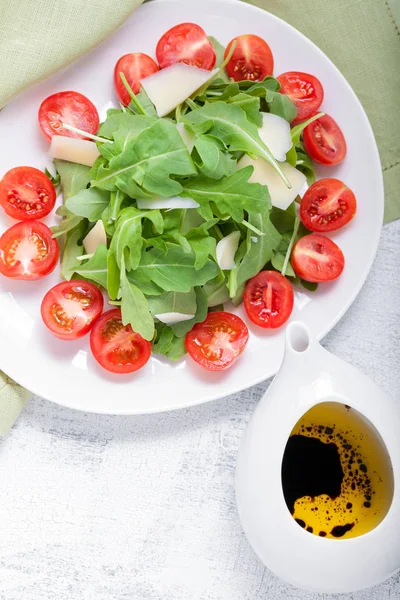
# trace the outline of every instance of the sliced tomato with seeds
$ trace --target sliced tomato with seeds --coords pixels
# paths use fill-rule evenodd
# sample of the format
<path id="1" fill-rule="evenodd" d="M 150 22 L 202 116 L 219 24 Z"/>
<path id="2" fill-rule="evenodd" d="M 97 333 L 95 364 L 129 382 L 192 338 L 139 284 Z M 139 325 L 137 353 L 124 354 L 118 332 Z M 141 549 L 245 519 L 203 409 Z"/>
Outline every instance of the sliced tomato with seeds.
<path id="1" fill-rule="evenodd" d="M 337 230 L 345 225 L 352 220 L 356 213 L 357 207 L 356 199 L 354 194 L 342 181 L 332 178 L 327 178 L 314 182 L 308 189 L 301 200 L 300 209 L 300 217 L 303 223 L 309 230 L 317 232 L 325 232 Z"/>
<path id="2" fill-rule="evenodd" d="M 50 141 L 53 135 L 58 135 L 76 138 L 81 138 L 82 136 L 63 127 L 63 122 L 91 134 L 96 134 L 99 127 L 99 116 L 96 108 L 88 98 L 78 92 L 72 91 L 62 91 L 54 94 L 46 98 L 40 106 L 38 114 L 39 124 L 46 138 Z"/>
<path id="3" fill-rule="evenodd" d="M 37 221 L 31 221 L 27 222 L 20 222 L 5 231 L 0 238 L 0 273 L 10 278 L 22 280 L 35 280 L 40 279 L 47 275 L 54 270 L 59 258 L 59 247 L 57 241 L 52 238 L 52 232 L 44 223 Z"/>
<path id="4" fill-rule="evenodd" d="M 316 114 L 324 98 L 324 91 L 321 83 L 319 79 L 310 74 L 302 72 L 287 72 L 276 77 L 281 85 L 280 92 L 286 94 L 292 101 L 295 105 L 297 110 L 297 116 L 292 122 L 294 125 L 305 121 Z"/>
<path id="5" fill-rule="evenodd" d="M 130 53 L 121 57 L 116 64 L 114 71 L 114 84 L 117 95 L 122 104 L 126 106 L 130 103 L 131 99 L 121 79 L 120 75 L 121 71 L 124 74 L 129 85 L 135 94 L 139 93 L 141 86 L 141 80 L 153 74 L 159 70 L 159 67 L 151 57 L 142 53 Z"/>
<path id="6" fill-rule="evenodd" d="M 186 335 L 185 342 L 188 353 L 194 361 L 207 370 L 212 371 L 220 371 L 231 367 L 243 352 L 248 341 L 249 333 L 246 325 L 241 318 L 234 314 L 226 312 L 210 312 L 204 322 L 195 325 L 190 332 Z"/>
<path id="7" fill-rule="evenodd" d="M 244 294 L 244 304 L 246 312 L 252 322 L 264 328 L 279 328 L 288 320 L 292 312 L 294 304 L 294 294 L 293 289 L 288 279 L 278 272 L 274 271 L 261 271 L 247 283 Z"/>
<path id="8" fill-rule="evenodd" d="M 12 169 L 8 171 L 0 182 L 0 203 L 7 215 L 17 220 L 33 220 L 40 219 L 49 214 L 54 207 L 56 199 L 56 192 L 54 186 L 48 177 L 41 171 L 35 168 L 26 166 L 20 166 Z"/>
<path id="9" fill-rule="evenodd" d="M 341 274 L 344 268 L 345 260 L 341 249 L 329 238 L 319 234 L 315 233 L 302 237 L 295 245 L 292 253 L 291 262 L 293 268 L 296 274 L 303 279 L 310 282 L 325 282 L 337 279 Z"/>
<path id="10" fill-rule="evenodd" d="M 97 362 L 106 370 L 118 374 L 125 374 L 135 372 L 144 366 L 149 360 L 151 353 L 151 344 L 140 335 L 132 330 L 130 325 L 123 326 L 121 313 L 120 309 L 113 309 L 106 312 L 95 322 L 90 335 L 90 344 L 93 355 Z"/>
<path id="11" fill-rule="evenodd" d="M 212 44 L 205 32 L 200 26 L 193 23 L 183 23 L 173 27 L 164 34 L 160 39 L 156 48 L 156 54 L 157 60 L 161 68 L 165 68 L 176 63 L 183 63 L 201 68 L 207 70 L 211 70 L 215 66 L 216 60 L 216 54 Z"/>
<path id="12" fill-rule="evenodd" d="M 226 66 L 226 70 L 229 76 L 236 81 L 241 81 L 245 80 L 254 81 L 262 81 L 268 76 L 272 75 L 274 66 L 274 60 L 272 52 L 269 46 L 263 39 L 256 35 L 250 34 L 239 36 L 233 39 L 226 48 L 224 58 L 226 59 L 234 42 L 237 42 L 231 58 Z"/>
<path id="13" fill-rule="evenodd" d="M 325 165 L 334 165 L 339 163 L 345 158 L 347 151 L 346 141 L 340 128 L 333 118 L 326 114 L 314 121 L 304 129 L 303 136 L 304 145 L 307 152 L 313 160 Z"/>
<path id="14" fill-rule="evenodd" d="M 72 280 L 60 283 L 49 290 L 44 297 L 41 306 L 41 313 L 44 323 L 49 330 L 57 337 L 64 340 L 75 340 L 85 335 L 91 328 L 95 320 L 99 317 L 103 310 L 104 300 L 101 291 L 92 283 L 82 280 Z"/>

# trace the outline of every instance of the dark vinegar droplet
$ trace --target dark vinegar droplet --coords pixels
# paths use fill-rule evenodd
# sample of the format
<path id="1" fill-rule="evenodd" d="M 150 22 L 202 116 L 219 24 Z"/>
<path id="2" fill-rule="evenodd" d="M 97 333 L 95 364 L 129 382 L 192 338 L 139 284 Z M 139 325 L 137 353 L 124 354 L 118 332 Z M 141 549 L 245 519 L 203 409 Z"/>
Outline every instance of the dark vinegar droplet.
<path id="1" fill-rule="evenodd" d="M 369 508 L 371 507 L 371 503 L 369 501 L 365 501 L 367 502 L 364 502 L 364 507 Z"/>
<path id="2" fill-rule="evenodd" d="M 349 509 L 353 508 L 352 507 L 352 502 L 351 504 L 350 502 L 346 504 L 346 508 Z"/>
<path id="3" fill-rule="evenodd" d="M 310 525 L 309 527 L 307 527 L 306 531 L 308 532 L 313 533 L 313 529 Z"/>
<path id="4" fill-rule="evenodd" d="M 332 535 L 337 538 L 342 537 L 349 531 L 354 527 L 354 523 L 350 524 L 348 524 L 341 526 L 336 526 L 332 529 L 331 534 Z"/>
<path id="5" fill-rule="evenodd" d="M 291 514 L 293 514 L 296 500 L 308 496 L 312 498 L 324 494 L 335 500 L 340 494 L 344 475 L 337 445 L 333 443 L 325 444 L 320 439 L 299 435 L 293 435 L 288 439 L 282 463 L 282 483 L 285 500 Z"/>
<path id="6" fill-rule="evenodd" d="M 319 534 L 320 537 L 324 537 L 328 534 L 324 531 L 320 531 Z"/>
<path id="7" fill-rule="evenodd" d="M 299 525 L 303 528 L 307 527 L 306 526 L 306 524 L 303 520 L 299 519 L 295 519 L 295 520 L 298 524 Z"/>

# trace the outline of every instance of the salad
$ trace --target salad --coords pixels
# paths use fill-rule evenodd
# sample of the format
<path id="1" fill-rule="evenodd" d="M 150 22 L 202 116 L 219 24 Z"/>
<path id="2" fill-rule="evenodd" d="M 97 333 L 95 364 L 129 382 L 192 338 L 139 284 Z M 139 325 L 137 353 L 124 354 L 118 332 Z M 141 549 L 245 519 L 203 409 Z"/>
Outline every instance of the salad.
<path id="1" fill-rule="evenodd" d="M 143 53 L 125 54 L 115 64 L 114 85 L 120 108 L 111 108 L 102 124 L 95 105 L 77 91 L 61 91 L 46 98 L 39 107 L 38 122 L 50 145 L 49 155 L 54 158 L 55 174 L 23 165 L 7 171 L 0 183 L 0 203 L 7 215 L 18 221 L 0 237 L 0 274 L 14 279 L 39 280 L 53 271 L 61 258 L 61 282 L 46 292 L 40 308 L 44 324 L 58 339 L 73 340 L 90 333 L 90 348 L 99 365 L 113 373 L 131 373 L 143 367 L 154 352 L 175 361 L 187 353 L 196 363 L 213 372 L 231 367 L 245 349 L 249 335 L 245 321 L 225 308 L 243 303 L 248 320 L 260 327 L 274 329 L 286 324 L 294 307 L 294 285 L 313 291 L 319 284 L 340 277 L 346 263 L 340 248 L 325 234 L 348 224 L 356 213 L 356 197 L 344 183 L 332 177 L 316 181 L 314 162 L 333 166 L 346 158 L 346 141 L 335 119 L 319 111 L 325 94 L 321 82 L 311 74 L 290 71 L 273 78 L 274 60 L 269 44 L 254 34 L 238 36 L 225 47 L 194 23 L 181 23 L 165 33 L 156 45 L 156 61 Z M 40 220 L 55 208 L 57 191 L 62 191 L 63 204 L 55 210 L 60 222 L 51 229 Z M 111 308 L 104 312 L 105 296 Z"/>

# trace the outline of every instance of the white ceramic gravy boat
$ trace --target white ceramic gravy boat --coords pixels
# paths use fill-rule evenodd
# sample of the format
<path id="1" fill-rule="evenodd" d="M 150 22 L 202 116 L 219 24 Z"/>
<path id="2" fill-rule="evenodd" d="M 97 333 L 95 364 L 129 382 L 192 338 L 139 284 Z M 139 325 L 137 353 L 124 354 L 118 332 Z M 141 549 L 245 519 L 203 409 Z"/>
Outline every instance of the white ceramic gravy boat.
<path id="1" fill-rule="evenodd" d="M 239 515 L 247 538 L 261 561 L 278 576 L 297 587 L 313 591 L 330 593 L 351 592 L 378 584 L 395 573 L 400 567 L 400 411 L 398 405 L 361 372 L 325 350 L 311 335 L 309 330 L 301 322 L 293 322 L 287 326 L 285 356 L 280 370 L 256 409 L 243 438 L 239 452 L 236 477 L 236 492 Z M 376 528 L 363 535 L 347 539 L 330 539 L 308 533 L 297 524 L 290 513 L 284 499 L 281 475 L 282 460 L 287 442 L 293 427 L 306 412 L 318 403 L 331 401 L 345 404 L 355 409 L 373 424 L 383 440 L 392 464 L 394 486 L 392 503 L 386 515 Z"/>

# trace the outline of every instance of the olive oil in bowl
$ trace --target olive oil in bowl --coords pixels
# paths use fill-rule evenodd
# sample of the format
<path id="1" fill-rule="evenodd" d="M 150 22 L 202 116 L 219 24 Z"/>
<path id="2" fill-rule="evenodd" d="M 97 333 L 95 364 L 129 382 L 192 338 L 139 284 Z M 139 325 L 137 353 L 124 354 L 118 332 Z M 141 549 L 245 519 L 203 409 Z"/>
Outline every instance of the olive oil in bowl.
<path id="1" fill-rule="evenodd" d="M 335 402 L 324 402 L 316 405 L 306 413 L 293 428 L 285 449 L 282 465 L 282 481 L 284 497 L 289 510 L 296 522 L 309 532 L 318 536 L 337 539 L 356 537 L 371 531 L 384 519 L 392 502 L 394 486 L 391 462 L 385 446 L 379 434 L 370 422 L 357 411 L 343 404 Z"/>

